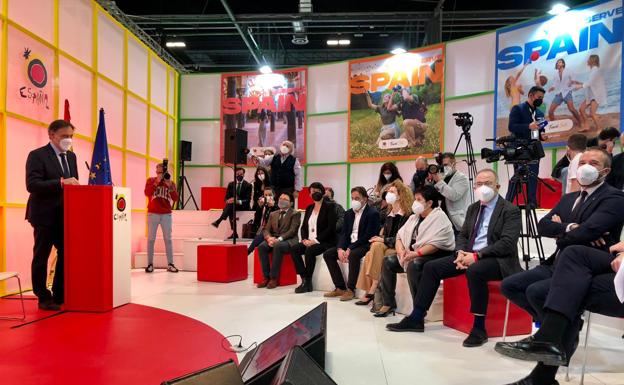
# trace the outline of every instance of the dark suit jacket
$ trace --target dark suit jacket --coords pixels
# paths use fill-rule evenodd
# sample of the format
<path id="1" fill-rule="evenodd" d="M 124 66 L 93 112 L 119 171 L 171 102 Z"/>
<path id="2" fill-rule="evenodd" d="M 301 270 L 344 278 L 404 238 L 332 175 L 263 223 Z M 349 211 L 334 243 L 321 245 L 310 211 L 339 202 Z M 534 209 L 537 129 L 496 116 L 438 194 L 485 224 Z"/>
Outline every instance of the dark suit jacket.
<path id="1" fill-rule="evenodd" d="M 62 168 L 59 160 L 50 143 L 30 152 L 27 159 L 26 166 L 26 184 L 27 190 L 30 194 L 27 205 L 26 214 L 26 218 L 32 225 L 51 226 L 63 226 L 63 189 L 60 181 L 63 174 Z M 68 150 L 67 155 L 67 160 L 71 176 L 78 179 L 78 175 L 76 155 L 72 152 Z"/>
<path id="2" fill-rule="evenodd" d="M 333 246 L 336 244 L 336 211 L 333 203 L 323 200 L 320 209 L 317 220 L 317 234 L 316 238 L 319 243 L 326 244 Z M 314 204 L 310 204 L 306 209 L 301 228 L 301 239 L 308 239 L 309 233 L 308 221 L 314 209 Z"/>
<path id="3" fill-rule="evenodd" d="M 243 179 L 241 187 L 240 194 L 237 198 L 237 200 L 241 200 L 243 204 L 237 204 L 236 207 L 239 210 L 246 210 L 246 211 L 250 210 L 251 195 L 252 191 L 252 184 L 244 180 Z M 235 182 L 230 182 L 227 187 L 225 199 L 233 198 L 235 194 L 236 184 Z"/>
<path id="4" fill-rule="evenodd" d="M 479 252 L 479 259 L 490 258 L 495 258 L 499 264 L 503 278 L 522 270 L 518 257 L 517 244 L 521 229 L 521 219 L 520 210 L 511 203 L 504 199 L 499 194 L 497 202 L 490 218 L 490 222 L 488 228 L 487 241 L 488 245 Z M 469 241 L 476 223 L 480 207 L 480 202 L 475 202 L 468 207 L 464 224 L 456 239 L 456 250 L 462 250 L 467 251 Z"/>
<path id="5" fill-rule="evenodd" d="M 508 127 L 510 132 L 514 134 L 517 138 L 524 139 L 531 139 L 531 131 L 528 125 L 534 121 L 528 102 L 525 102 L 512 107 L 509 117 Z M 535 113 L 535 118 L 544 117 L 543 112 L 536 108 Z"/>
<path id="6" fill-rule="evenodd" d="M 350 238 L 352 233 L 355 219 L 355 213 L 352 209 L 345 212 L 343 227 L 339 239 L 337 247 L 340 249 L 354 249 L 358 247 L 369 245 L 369 240 L 374 236 L 378 236 L 380 229 L 380 216 L 378 210 L 367 204 L 361 217 L 358 229 L 358 239 L 352 243 Z"/>
<path id="7" fill-rule="evenodd" d="M 275 211 L 270 214 L 269 220 L 263 231 L 263 234 L 265 239 L 271 236 L 278 238 L 281 237 L 292 246 L 298 243 L 298 234 L 301 218 L 301 214 L 290 207 L 286 213 L 280 225 L 279 222 L 280 210 Z"/>
<path id="8" fill-rule="evenodd" d="M 616 154 L 612 159 L 611 171 L 606 178 L 606 182 L 613 187 L 620 190 L 624 189 L 624 153 Z"/>
<path id="9" fill-rule="evenodd" d="M 564 195 L 556 206 L 544 217 L 538 222 L 538 231 L 541 236 L 557 238 L 557 251 L 547 262 L 553 262 L 555 254 L 570 245 L 582 245 L 592 247 L 591 242 L 602 237 L 607 244 L 599 249 L 608 251 L 609 247 L 619 241 L 624 219 L 624 193 L 612 187 L 606 183 L 604 183 L 589 196 L 582 206 L 580 214 L 579 227 L 566 233 L 566 227 L 571 223 L 575 222 L 571 215 L 574 203 L 580 195 L 580 191 L 575 192 Z M 561 219 L 562 223 L 553 222 L 552 217 L 557 214 Z"/>

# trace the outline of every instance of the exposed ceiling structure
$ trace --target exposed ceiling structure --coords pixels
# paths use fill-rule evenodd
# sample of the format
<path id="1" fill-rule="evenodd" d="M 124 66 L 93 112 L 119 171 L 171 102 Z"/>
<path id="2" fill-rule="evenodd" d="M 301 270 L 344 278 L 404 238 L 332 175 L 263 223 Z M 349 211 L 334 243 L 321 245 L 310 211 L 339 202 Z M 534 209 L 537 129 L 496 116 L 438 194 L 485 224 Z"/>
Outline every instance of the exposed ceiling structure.
<path id="1" fill-rule="evenodd" d="M 264 2 L 245 0 L 155 0 L 151 1 L 121 0 L 113 1 L 99 0 L 116 18 L 121 17 L 137 27 L 167 54 L 176 59 L 186 70 L 194 72 L 214 72 L 255 70 L 265 63 L 277 68 L 314 64 L 385 54 L 395 47 L 414 48 L 425 45 L 474 35 L 543 15 L 550 9 L 552 3 L 535 0 L 478 1 L 458 0 L 354 0 L 343 1 L 299 0 Z M 166 42 L 184 42 L 185 47 L 165 47 Z M 569 6 L 577 6 L 585 1 L 566 1 Z"/>

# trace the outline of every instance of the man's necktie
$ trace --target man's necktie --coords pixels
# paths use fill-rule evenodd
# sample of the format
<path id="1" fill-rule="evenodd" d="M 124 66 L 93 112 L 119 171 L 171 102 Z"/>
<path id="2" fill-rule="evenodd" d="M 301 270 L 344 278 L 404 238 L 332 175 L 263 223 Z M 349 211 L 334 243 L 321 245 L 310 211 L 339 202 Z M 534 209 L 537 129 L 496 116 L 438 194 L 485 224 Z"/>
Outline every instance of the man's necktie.
<path id="1" fill-rule="evenodd" d="M 484 211 L 486 207 L 486 205 L 481 205 L 478 214 L 477 220 L 473 228 L 468 246 L 468 250 L 466 251 L 473 251 L 474 243 L 476 239 L 478 233 L 481 227 L 483 220 L 484 215 Z"/>
<path id="2" fill-rule="evenodd" d="M 66 153 L 60 153 L 61 161 L 63 172 L 63 178 L 65 178 L 66 179 L 71 177 L 68 164 L 66 158 Z"/>
<path id="3" fill-rule="evenodd" d="M 582 191 L 580 195 L 580 199 L 572 210 L 571 217 L 575 224 L 580 222 L 580 218 L 579 218 L 581 210 L 582 207 L 588 195 L 588 191 Z"/>

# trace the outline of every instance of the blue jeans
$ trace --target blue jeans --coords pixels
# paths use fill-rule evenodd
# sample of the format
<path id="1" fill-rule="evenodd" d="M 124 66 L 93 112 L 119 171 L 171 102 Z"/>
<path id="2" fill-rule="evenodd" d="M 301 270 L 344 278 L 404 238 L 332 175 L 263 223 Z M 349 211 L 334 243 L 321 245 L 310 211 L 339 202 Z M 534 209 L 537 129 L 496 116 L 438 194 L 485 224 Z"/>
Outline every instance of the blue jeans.
<path id="1" fill-rule="evenodd" d="M 173 264 L 173 252 L 171 235 L 172 233 L 172 214 L 158 214 L 148 213 L 148 243 L 147 248 L 148 260 L 148 264 L 153 264 L 154 248 L 158 226 L 160 225 L 162 230 L 165 245 L 167 260 L 169 264 Z"/>

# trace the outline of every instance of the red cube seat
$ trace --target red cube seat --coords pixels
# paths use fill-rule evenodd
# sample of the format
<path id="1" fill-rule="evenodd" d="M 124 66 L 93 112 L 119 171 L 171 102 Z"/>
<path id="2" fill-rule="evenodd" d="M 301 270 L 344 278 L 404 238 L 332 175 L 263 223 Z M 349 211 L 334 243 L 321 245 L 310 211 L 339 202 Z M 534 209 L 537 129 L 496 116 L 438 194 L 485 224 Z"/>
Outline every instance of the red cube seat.
<path id="1" fill-rule="evenodd" d="M 280 271 L 280 275 L 278 278 L 278 285 L 283 286 L 292 285 L 297 283 L 297 276 L 294 264 L 289 253 L 284 254 Z M 257 248 L 254 251 L 254 284 L 261 283 L 264 279 L 264 278 Z M 272 253 L 270 251 L 269 256 L 270 263 L 272 263 Z"/>
<path id="2" fill-rule="evenodd" d="M 197 248 L 197 281 L 220 282 L 230 282 L 244 280 L 248 277 L 247 245 L 219 244 L 211 245 L 199 245 Z"/>

